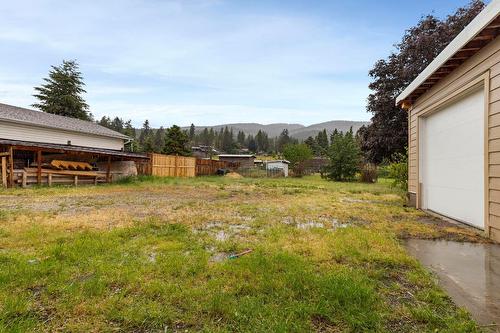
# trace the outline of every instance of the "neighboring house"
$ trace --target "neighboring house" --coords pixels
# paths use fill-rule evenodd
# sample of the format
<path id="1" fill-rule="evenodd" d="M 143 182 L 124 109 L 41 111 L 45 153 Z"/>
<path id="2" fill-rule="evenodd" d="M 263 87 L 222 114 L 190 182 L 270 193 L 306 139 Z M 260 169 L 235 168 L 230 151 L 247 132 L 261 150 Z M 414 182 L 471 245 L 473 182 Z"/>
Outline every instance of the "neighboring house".
<path id="1" fill-rule="evenodd" d="M 195 146 L 191 147 L 191 150 L 194 157 L 201 158 L 209 158 L 220 153 L 217 150 L 210 146 L 202 145 L 198 145 L 200 146 Z"/>
<path id="2" fill-rule="evenodd" d="M 500 0 L 493 0 L 433 61 L 397 98 L 397 104 L 409 111 L 409 200 L 417 207 L 466 223 L 483 230 L 494 239 L 500 241 L 500 41 L 498 37 L 500 26 Z"/>
<path id="3" fill-rule="evenodd" d="M 112 181 L 114 174 L 126 175 L 136 169 L 133 162 L 148 160 L 147 155 L 124 152 L 124 145 L 132 140 L 127 136 L 92 122 L 22 108 L 0 103 L 0 145 L 2 185 L 13 186 L 22 182 L 22 186 L 32 183 L 45 184 L 67 181 L 63 176 L 73 176 L 75 184 L 87 177 L 93 177 L 95 183 L 101 175 L 92 172 L 104 171 L 105 181 Z M 51 164 L 53 160 L 60 161 L 72 161 L 76 163 L 62 163 L 72 170 L 56 171 Z M 88 171 L 90 166 L 98 170 Z M 36 179 L 32 179 L 35 171 Z"/>
<path id="4" fill-rule="evenodd" d="M 265 161 L 266 169 L 266 170 L 270 171 L 274 171 L 279 170 L 283 172 L 284 177 L 288 177 L 288 166 L 290 162 L 286 160 L 271 160 L 269 161 Z"/>
<path id="5" fill-rule="evenodd" d="M 220 154 L 219 156 L 219 160 L 238 164 L 240 168 L 244 169 L 253 168 L 254 166 L 255 155 L 243 154 Z"/>

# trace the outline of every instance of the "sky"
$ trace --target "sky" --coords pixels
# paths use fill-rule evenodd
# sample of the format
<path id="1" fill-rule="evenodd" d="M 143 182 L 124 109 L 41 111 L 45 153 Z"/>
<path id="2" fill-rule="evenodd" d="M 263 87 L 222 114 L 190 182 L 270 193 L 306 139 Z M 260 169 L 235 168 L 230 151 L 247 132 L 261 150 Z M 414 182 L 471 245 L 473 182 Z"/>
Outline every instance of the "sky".
<path id="1" fill-rule="evenodd" d="M 370 120 L 370 114 L 365 111 L 369 81 L 368 71 L 378 59 L 387 57 L 406 29 L 417 23 L 421 16 L 430 13 L 444 17 L 469 0 L 359 0 L 355 1 L 333 0 L 171 0 L 118 0 L 114 1 L 66 0 L 0 0 L 0 102 L 28 108 L 35 102 L 33 87 L 41 85 L 52 65 L 58 65 L 64 60 L 77 60 L 88 91 L 84 96 L 95 118 L 119 116 L 139 127 L 147 118 L 153 127 L 177 125 L 210 125 L 241 122 L 310 124 L 333 120 Z"/>

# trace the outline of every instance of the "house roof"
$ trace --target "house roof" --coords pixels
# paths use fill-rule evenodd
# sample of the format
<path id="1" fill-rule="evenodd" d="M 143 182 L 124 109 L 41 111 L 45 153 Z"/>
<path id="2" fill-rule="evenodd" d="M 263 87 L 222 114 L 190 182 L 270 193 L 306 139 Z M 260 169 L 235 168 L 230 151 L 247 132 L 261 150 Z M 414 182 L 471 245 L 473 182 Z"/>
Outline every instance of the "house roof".
<path id="1" fill-rule="evenodd" d="M 396 99 L 396 104 L 401 105 L 407 103 L 410 105 L 443 78 L 475 54 L 487 44 L 498 36 L 500 29 L 500 0 L 493 0 L 490 4 L 483 9 L 448 45 L 403 91 Z"/>
<path id="2" fill-rule="evenodd" d="M 129 137 L 121 133 L 112 130 L 93 122 L 57 115 L 47 113 L 9 105 L 0 103 L 0 120 L 5 121 L 34 126 L 58 129 L 68 131 L 115 138 L 130 139 Z"/>
<path id="3" fill-rule="evenodd" d="M 287 164 L 291 163 L 287 160 L 269 160 L 265 162 L 269 164 L 270 162 L 271 164 L 274 163 L 283 163 Z"/>
<path id="4" fill-rule="evenodd" d="M 255 158 L 255 155 L 245 154 L 220 154 L 219 157 L 236 158 Z"/>
<path id="5" fill-rule="evenodd" d="M 16 149 L 25 150 L 30 150 L 34 148 L 38 149 L 39 148 L 45 151 L 53 152 L 68 153 L 80 153 L 95 154 L 109 156 L 123 157 L 137 159 L 149 159 L 148 154 L 138 153 L 122 151 L 100 148 L 86 147 L 69 145 L 46 143 L 42 143 L 26 141 L 12 140 L 0 139 L 0 145 L 14 146 Z"/>

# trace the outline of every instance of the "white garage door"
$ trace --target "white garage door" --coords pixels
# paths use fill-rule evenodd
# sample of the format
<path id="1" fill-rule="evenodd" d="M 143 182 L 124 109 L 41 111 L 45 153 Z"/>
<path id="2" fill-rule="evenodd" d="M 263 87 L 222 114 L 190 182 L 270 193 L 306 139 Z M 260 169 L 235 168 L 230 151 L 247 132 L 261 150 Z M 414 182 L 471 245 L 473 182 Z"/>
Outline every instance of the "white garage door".
<path id="1" fill-rule="evenodd" d="M 424 209 L 428 209 L 449 217 L 475 226 L 484 229 L 484 93 L 482 89 L 467 96 L 422 120 L 420 136 L 420 180 L 422 184 L 422 205 Z"/>

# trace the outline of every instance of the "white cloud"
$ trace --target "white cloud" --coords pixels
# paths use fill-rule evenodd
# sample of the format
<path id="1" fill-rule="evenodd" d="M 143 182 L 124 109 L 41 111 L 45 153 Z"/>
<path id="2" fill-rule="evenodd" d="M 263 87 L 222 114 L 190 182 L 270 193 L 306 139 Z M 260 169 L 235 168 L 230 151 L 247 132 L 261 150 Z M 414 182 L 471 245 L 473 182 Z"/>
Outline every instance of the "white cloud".
<path id="1" fill-rule="evenodd" d="M 87 80 L 88 101 L 96 115 L 109 114 L 134 119 L 138 124 L 147 117 L 159 124 L 198 122 L 247 121 L 270 122 L 279 121 L 312 122 L 343 118 L 356 119 L 368 119 L 364 109 L 365 99 L 368 94 L 366 72 L 371 65 L 371 53 L 382 36 L 375 31 L 365 30 L 355 38 L 346 36 L 346 28 L 342 24 L 302 13 L 228 10 L 235 3 L 210 0 L 186 1 L 70 1 L 7 1 L 0 6 L 4 18 L 0 22 L 0 73 L 7 73 L 12 81 L 0 80 L 0 99 L 12 103 L 31 103 L 32 87 L 41 83 L 41 75 L 49 69 L 47 63 L 54 64 L 65 58 L 78 59 Z M 33 53 L 29 66 L 15 60 L 21 46 Z M 318 77 L 327 72 L 329 77 Z M 2 60 L 10 54 L 9 61 Z M 350 75 L 355 79 L 345 80 Z"/>

